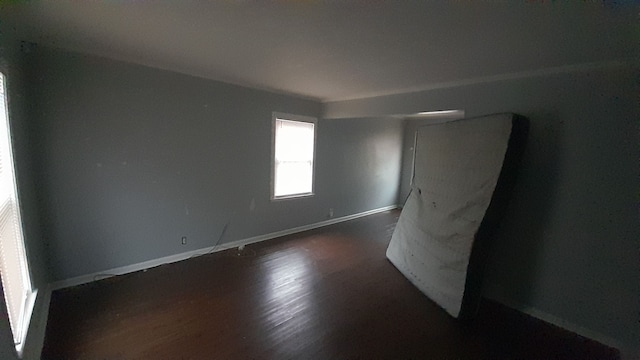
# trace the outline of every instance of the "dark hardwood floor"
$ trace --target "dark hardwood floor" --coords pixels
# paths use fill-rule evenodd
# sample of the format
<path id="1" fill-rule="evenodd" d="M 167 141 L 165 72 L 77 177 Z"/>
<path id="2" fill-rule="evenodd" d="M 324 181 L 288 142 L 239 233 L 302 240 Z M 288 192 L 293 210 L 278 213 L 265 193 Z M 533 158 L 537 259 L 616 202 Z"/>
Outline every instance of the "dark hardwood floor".
<path id="1" fill-rule="evenodd" d="M 527 316 L 496 303 L 483 301 L 477 320 L 469 323 L 462 323 L 450 317 L 415 288 L 386 260 L 385 252 L 399 213 L 392 211 L 248 246 L 240 253 L 234 249 L 53 292 L 42 359 L 489 359 L 618 359 L 617 351 Z"/>

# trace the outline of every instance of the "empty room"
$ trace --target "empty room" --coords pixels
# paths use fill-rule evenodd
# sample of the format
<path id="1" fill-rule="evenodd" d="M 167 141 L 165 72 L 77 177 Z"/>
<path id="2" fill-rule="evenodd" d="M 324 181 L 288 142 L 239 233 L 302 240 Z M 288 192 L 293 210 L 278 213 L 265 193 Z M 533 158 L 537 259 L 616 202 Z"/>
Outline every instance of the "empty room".
<path id="1" fill-rule="evenodd" d="M 0 271 L 3 295 L 0 304 L 0 359 L 638 359 L 640 350 L 640 3 L 607 1 L 67 1 L 0 1 Z"/>

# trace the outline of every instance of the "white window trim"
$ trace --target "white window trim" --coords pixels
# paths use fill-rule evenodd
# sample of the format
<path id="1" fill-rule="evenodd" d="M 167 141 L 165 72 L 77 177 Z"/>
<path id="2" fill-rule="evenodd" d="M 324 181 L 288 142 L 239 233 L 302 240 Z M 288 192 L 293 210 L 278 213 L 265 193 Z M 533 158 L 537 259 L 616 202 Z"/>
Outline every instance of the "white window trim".
<path id="1" fill-rule="evenodd" d="M 32 316 L 37 296 L 38 290 L 32 287 L 32 291 L 27 296 L 25 303 L 25 310 L 23 314 L 23 318 L 21 320 L 21 329 L 18 331 L 21 331 L 21 341 L 15 345 L 16 351 L 19 357 L 22 358 L 24 350 L 27 334 Z"/>
<path id="2" fill-rule="evenodd" d="M 318 125 L 317 118 L 313 117 L 277 112 L 272 112 L 271 141 L 270 182 L 270 197 L 271 201 L 277 201 L 310 197 L 315 195 L 316 156 Z M 314 125 L 314 141 L 313 156 L 312 179 L 312 187 L 311 192 L 281 196 L 275 196 L 275 144 L 276 122 L 277 119 L 313 123 Z"/>

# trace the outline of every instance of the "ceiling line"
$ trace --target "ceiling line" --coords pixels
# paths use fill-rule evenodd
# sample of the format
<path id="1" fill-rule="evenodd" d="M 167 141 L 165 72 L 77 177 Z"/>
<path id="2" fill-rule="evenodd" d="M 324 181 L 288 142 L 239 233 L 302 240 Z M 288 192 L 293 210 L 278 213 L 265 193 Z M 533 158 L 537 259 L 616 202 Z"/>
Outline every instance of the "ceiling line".
<path id="1" fill-rule="evenodd" d="M 640 59 L 628 58 L 626 59 L 585 63 L 553 67 L 541 69 L 495 75 L 465 79 L 447 82 L 436 83 L 420 86 L 410 87 L 393 91 L 386 91 L 376 92 L 368 95 L 327 100 L 322 101 L 323 104 L 355 100 L 360 100 L 386 96 L 400 95 L 425 91 L 452 88 L 494 82 L 513 80 L 570 73 L 593 71 L 600 71 L 625 68 L 640 68 Z"/>

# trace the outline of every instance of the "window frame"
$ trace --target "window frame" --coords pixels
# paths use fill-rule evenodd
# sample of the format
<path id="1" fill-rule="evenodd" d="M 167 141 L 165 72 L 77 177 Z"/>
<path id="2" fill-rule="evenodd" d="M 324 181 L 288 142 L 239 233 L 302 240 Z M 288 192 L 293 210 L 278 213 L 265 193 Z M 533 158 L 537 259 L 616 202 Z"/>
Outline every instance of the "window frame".
<path id="1" fill-rule="evenodd" d="M 20 359 L 23 357 L 24 347 L 33 315 L 38 290 L 34 285 L 26 242 L 25 231 L 25 226 L 23 218 L 23 209 L 20 194 L 20 185 L 18 179 L 19 175 L 15 161 L 15 152 L 10 108 L 11 103 L 9 87 L 10 79 L 6 68 L 0 66 L 0 74 L 4 89 L 4 96 L 0 95 L 0 99 L 4 104 L 4 111 L 7 140 L 8 142 L 8 162 L 12 177 L 12 184 L 16 210 L 16 225 L 20 234 L 18 239 L 21 250 L 19 253 L 25 258 L 20 260 L 21 272 L 23 271 L 26 279 L 22 279 L 28 287 L 27 291 L 21 305 L 21 311 L 16 325 L 8 319 L 16 353 Z M 8 300 L 5 292 L 2 295 L 6 307 L 8 317 L 10 318 Z M 4 288 L 5 281 L 6 280 L 2 279 Z"/>
<path id="2" fill-rule="evenodd" d="M 315 117 L 291 114 L 279 112 L 272 112 L 271 133 L 271 140 L 270 183 L 270 201 L 277 201 L 313 197 L 315 193 L 316 155 L 318 127 L 318 121 Z M 275 156 L 276 134 L 276 123 L 278 119 L 287 121 L 311 123 L 314 125 L 312 166 L 311 185 L 311 191 L 306 193 L 277 196 L 275 194 L 275 183 L 276 161 Z"/>

